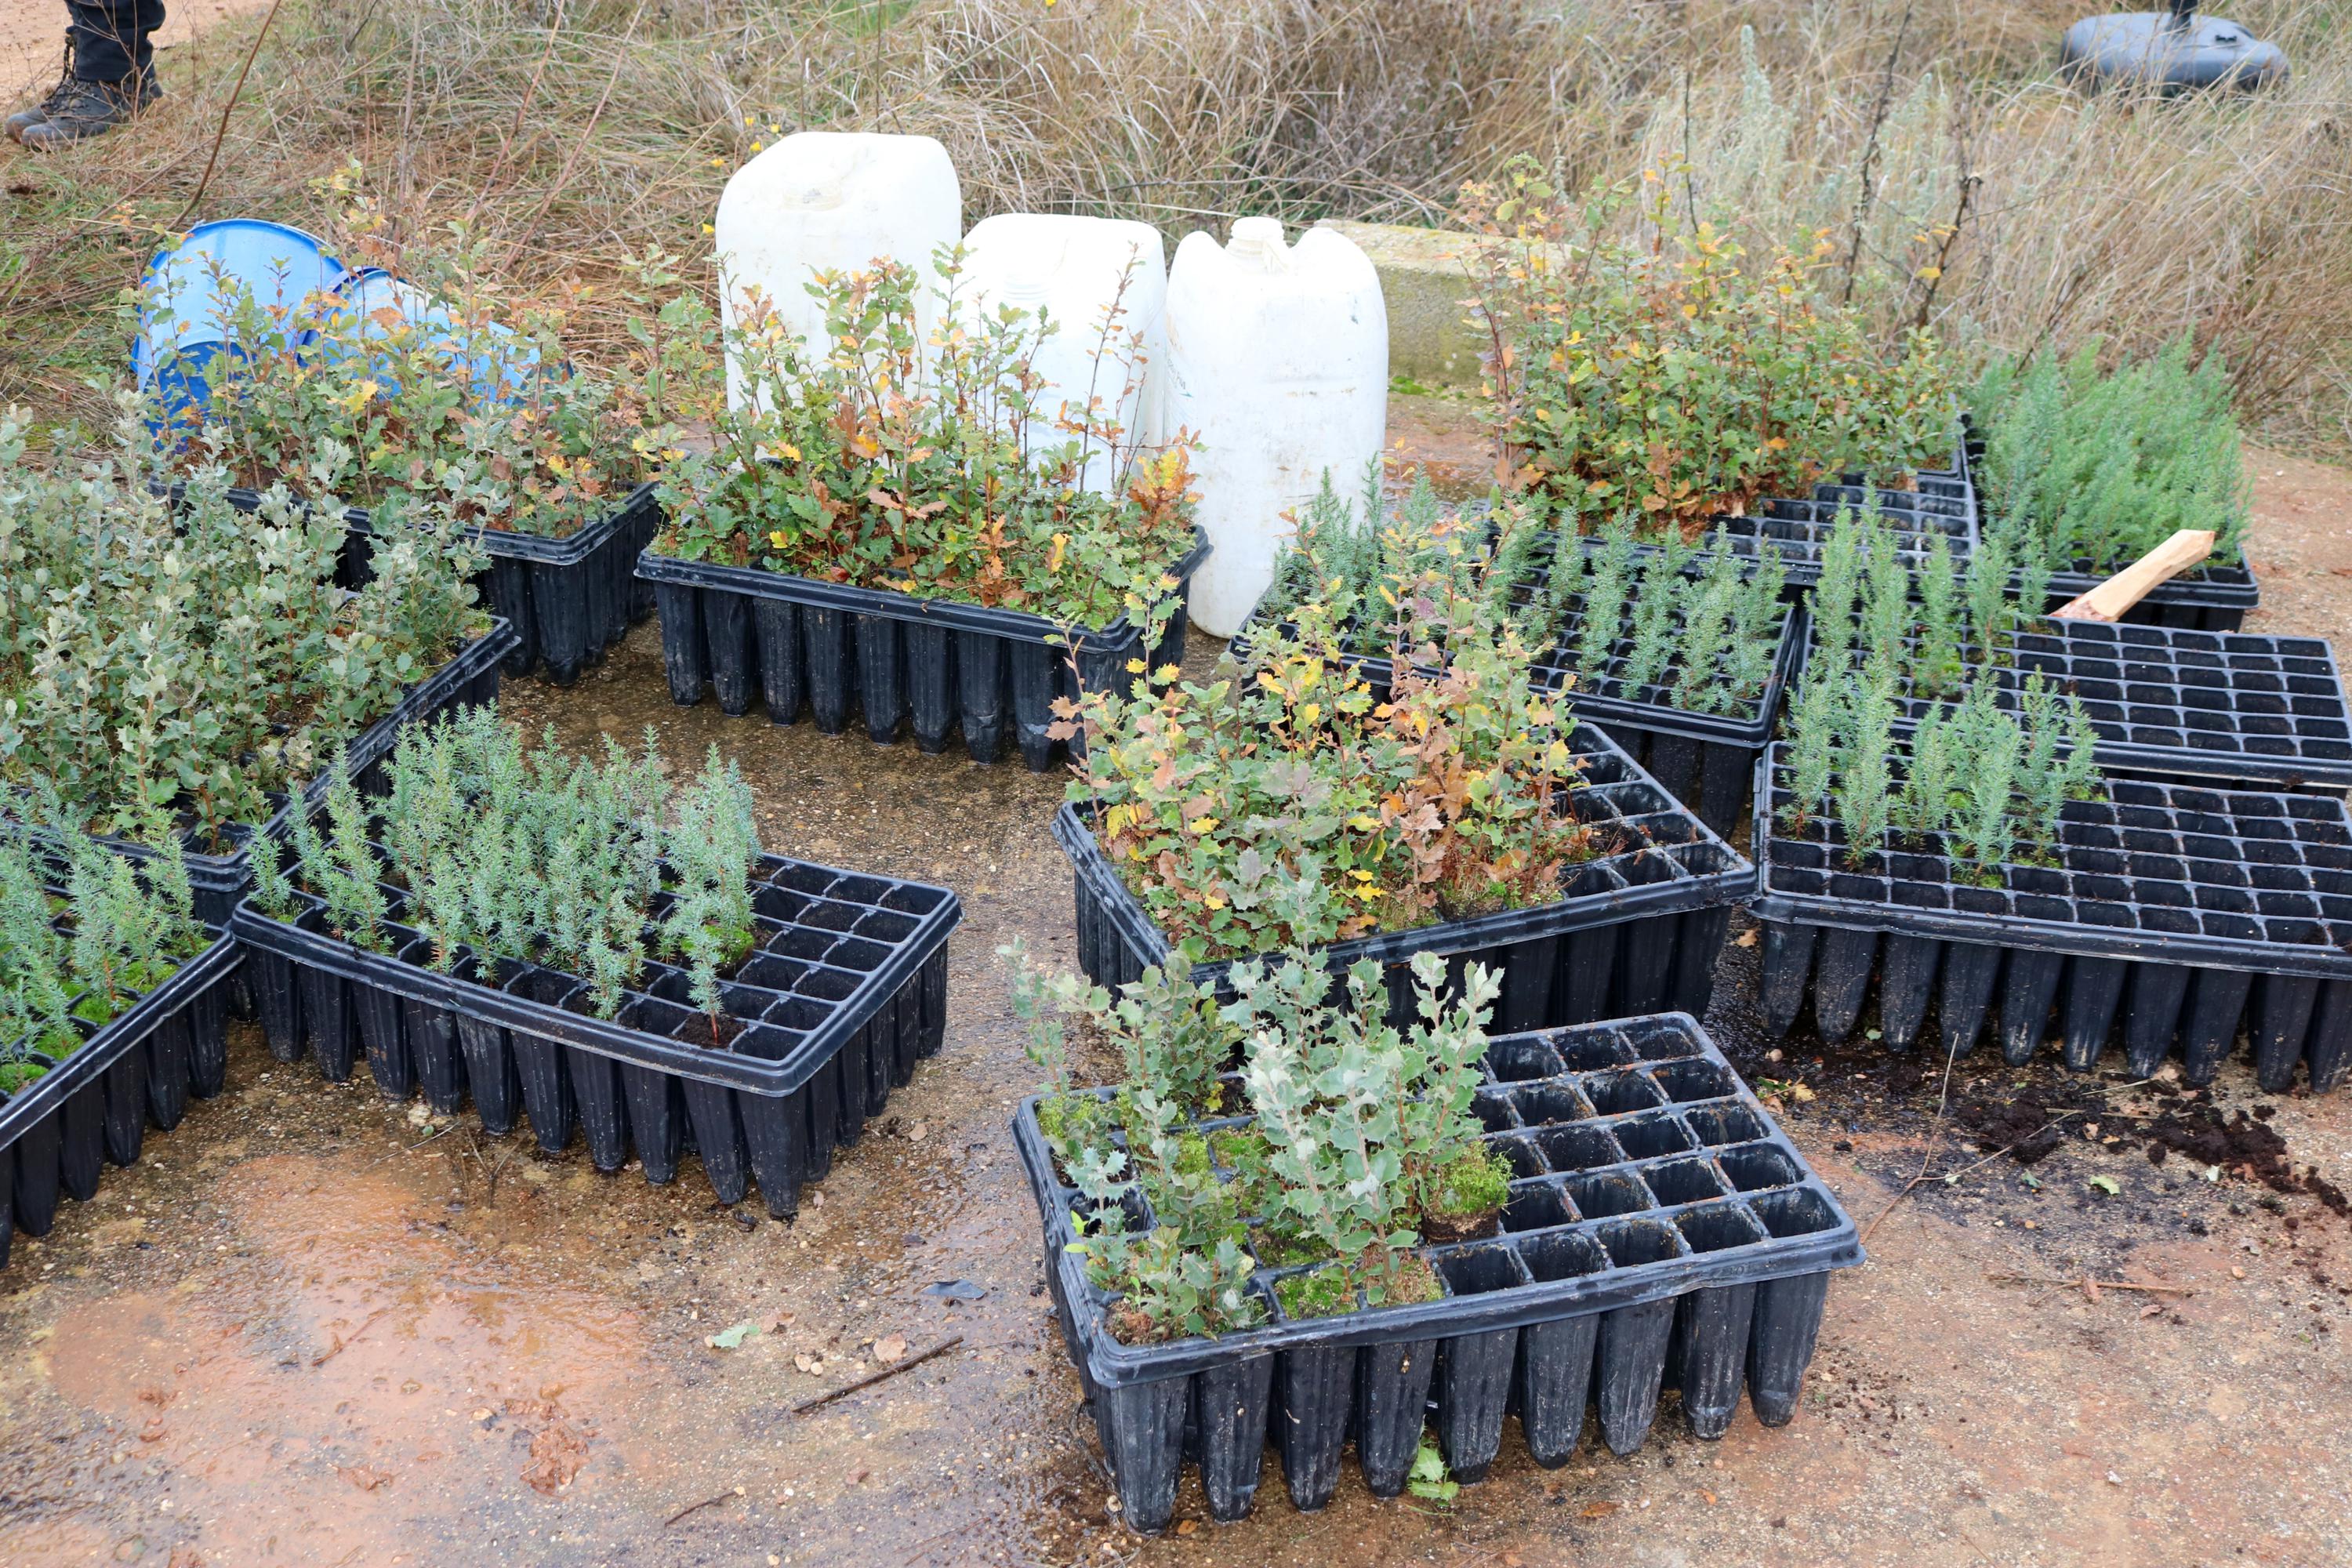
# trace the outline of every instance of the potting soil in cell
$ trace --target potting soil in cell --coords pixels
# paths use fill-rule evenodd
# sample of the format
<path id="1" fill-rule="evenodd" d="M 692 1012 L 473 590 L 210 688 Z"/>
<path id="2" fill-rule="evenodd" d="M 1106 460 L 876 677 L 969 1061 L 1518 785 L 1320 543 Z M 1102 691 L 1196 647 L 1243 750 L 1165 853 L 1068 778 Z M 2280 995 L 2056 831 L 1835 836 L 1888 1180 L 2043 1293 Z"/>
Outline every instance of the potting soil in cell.
<path id="1" fill-rule="evenodd" d="M 1049 1281 L 1131 1525 L 1150 1531 L 1167 1524 L 1183 1460 L 1196 1463 L 1214 1517 L 1236 1519 L 1251 1509 L 1263 1446 L 1274 1441 L 1296 1506 L 1311 1510 L 1329 1501 L 1350 1438 L 1369 1488 L 1381 1497 L 1402 1491 L 1431 1411 L 1451 1475 L 1465 1484 L 1484 1479 L 1511 1411 L 1538 1464 L 1563 1465 L 1576 1453 L 1590 1406 L 1609 1447 L 1627 1454 L 1645 1439 L 1664 1388 L 1675 1387 L 1696 1436 L 1721 1436 L 1745 1389 L 1760 1421 L 1778 1426 L 1794 1415 L 1832 1270 L 1862 1261 L 1853 1225 L 1693 1020 L 1678 1014 L 1493 1039 L 1474 1109 L 1514 1177 L 1492 1237 L 1420 1248 L 1445 1291 L 1439 1301 L 1301 1320 L 1285 1312 L 1275 1284 L 1304 1269 L 1262 1265 L 1251 1284 L 1267 1317 L 1263 1327 L 1155 1344 L 1121 1344 L 1108 1329 L 1114 1302 L 1069 1247 L 1085 1200 L 1056 1172 L 1028 1101 L 1015 1118 L 1015 1133 L 1043 1216 Z M 1131 1194 L 1129 1223 L 1150 1228 L 1149 1203 Z M 1202 1124 L 1209 1131 L 1246 1124 L 1239 1118 Z"/>

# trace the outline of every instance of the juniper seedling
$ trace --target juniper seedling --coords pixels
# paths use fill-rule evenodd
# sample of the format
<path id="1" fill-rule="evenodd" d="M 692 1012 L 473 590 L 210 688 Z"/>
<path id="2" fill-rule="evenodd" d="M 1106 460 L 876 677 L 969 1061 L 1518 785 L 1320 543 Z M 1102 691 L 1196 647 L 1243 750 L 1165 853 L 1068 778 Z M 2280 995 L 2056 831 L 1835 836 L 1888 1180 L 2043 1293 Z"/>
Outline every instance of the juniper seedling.
<path id="1" fill-rule="evenodd" d="M 1956 689 L 1965 668 L 1959 594 L 1948 542 L 1940 533 L 1931 543 L 1918 577 L 1917 644 L 1912 668 L 1913 690 L 1917 696 L 1942 696 Z"/>
<path id="2" fill-rule="evenodd" d="M 2192 341 L 2186 333 L 2152 357 L 2101 373 L 2101 343 L 2088 342 L 2068 358 L 2047 349 L 2024 364 L 2000 359 L 1989 367 L 1972 394 L 1971 405 L 1986 428 L 1983 492 L 1998 522 L 2027 529 L 2043 567 L 2105 574 L 2136 560 L 2179 529 L 2210 529 L 2217 534 L 2214 561 L 2240 561 L 2251 503 L 2226 369 L 2217 353 L 2195 361 Z"/>
<path id="3" fill-rule="evenodd" d="M 146 856 L 136 860 L 94 840 L 60 814 L 54 799 L 40 803 L 38 831 L 22 827 L 0 836 L 0 1096 L 23 1089 L 81 1046 L 84 1031 L 102 1027 L 168 977 L 210 940 L 195 919 L 176 839 L 163 833 Z"/>

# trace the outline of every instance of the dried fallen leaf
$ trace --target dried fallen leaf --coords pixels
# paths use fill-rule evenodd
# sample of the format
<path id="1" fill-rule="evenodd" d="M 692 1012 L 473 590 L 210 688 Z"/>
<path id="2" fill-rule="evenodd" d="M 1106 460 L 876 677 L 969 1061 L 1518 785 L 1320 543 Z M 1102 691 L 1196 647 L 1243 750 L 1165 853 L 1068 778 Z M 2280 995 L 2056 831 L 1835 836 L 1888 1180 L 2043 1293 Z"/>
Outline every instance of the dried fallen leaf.
<path id="1" fill-rule="evenodd" d="M 1180 1536 L 1189 1536 L 1194 1534 L 1198 1529 L 1197 1521 L 1187 1519 L 1179 1522 L 1176 1528 L 1176 1533 Z"/>
<path id="2" fill-rule="evenodd" d="M 1752 947 L 1758 944 L 1759 935 L 1756 929 L 1750 928 L 1740 934 L 1734 942 L 1733 945 L 1743 948 Z"/>
<path id="3" fill-rule="evenodd" d="M 1588 1519 L 1604 1518 L 1620 1510 L 1622 1505 L 1616 1501 L 1590 1501 L 1581 1510 L 1581 1517 Z"/>
<path id="4" fill-rule="evenodd" d="M 903 1334 L 893 1334 L 876 1342 L 873 1346 L 873 1353 L 876 1360 L 884 1364 L 895 1363 L 908 1354 L 908 1342 Z"/>
<path id="5" fill-rule="evenodd" d="M 362 1491 L 372 1492 L 389 1483 L 393 1478 L 391 1474 L 364 1466 L 352 1467 L 338 1467 L 339 1472 L 347 1480 Z"/>

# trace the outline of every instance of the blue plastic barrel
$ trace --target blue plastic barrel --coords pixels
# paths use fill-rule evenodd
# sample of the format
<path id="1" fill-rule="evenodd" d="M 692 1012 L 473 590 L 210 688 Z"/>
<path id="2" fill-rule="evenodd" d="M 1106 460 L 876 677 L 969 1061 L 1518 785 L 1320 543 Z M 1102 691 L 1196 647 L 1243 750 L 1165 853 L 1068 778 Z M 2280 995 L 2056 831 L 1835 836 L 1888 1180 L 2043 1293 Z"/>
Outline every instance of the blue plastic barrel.
<path id="1" fill-rule="evenodd" d="M 495 323 L 462 324 L 426 291 L 379 268 L 364 268 L 348 275 L 337 289 L 337 316 L 354 315 L 361 342 L 382 342 L 399 331 L 417 330 L 426 346 L 439 350 L 453 365 L 462 366 L 477 400 L 509 401 L 524 393 L 540 365 L 537 347 L 517 337 L 512 329 Z M 371 374 L 391 390 L 397 390 L 396 368 L 388 354 L 371 365 Z M 320 356 L 330 362 L 352 351 L 331 338 L 320 343 Z"/>
<path id="2" fill-rule="evenodd" d="M 169 423 L 204 406 L 209 395 L 209 365 L 217 353 L 240 352 L 226 319 L 237 292 L 247 289 L 261 307 L 297 307 L 310 295 L 332 290 L 346 279 L 347 270 L 313 235 L 287 226 L 250 219 L 227 219 L 203 224 L 191 230 L 180 244 L 158 252 L 151 260 L 142 278 L 139 336 L 132 348 L 132 370 L 139 388 L 154 394 L 160 420 Z"/>

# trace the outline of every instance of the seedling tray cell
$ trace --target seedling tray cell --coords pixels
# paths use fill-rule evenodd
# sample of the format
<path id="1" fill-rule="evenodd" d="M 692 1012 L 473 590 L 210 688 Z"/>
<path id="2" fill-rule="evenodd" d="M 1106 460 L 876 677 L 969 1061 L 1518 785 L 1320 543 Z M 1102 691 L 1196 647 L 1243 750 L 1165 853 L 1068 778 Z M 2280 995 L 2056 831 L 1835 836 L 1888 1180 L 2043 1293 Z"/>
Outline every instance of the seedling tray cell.
<path id="1" fill-rule="evenodd" d="M 235 941 L 222 935 L 59 1059 L 36 1050 L 34 1058 L 51 1064 L 41 1076 L 11 1094 L 0 1093 L 0 1268 L 6 1267 L 16 1229 L 38 1237 L 49 1234 L 62 1196 L 88 1202 L 95 1195 L 105 1163 L 128 1167 L 138 1161 L 148 1125 L 167 1131 L 180 1124 L 191 1099 L 212 1099 L 223 1089 L 226 1065 L 224 1018 L 228 991 L 245 954 Z"/>
<path id="2" fill-rule="evenodd" d="M 714 690 L 723 712 L 740 717 L 760 700 L 772 722 L 789 725 L 806 714 L 824 734 L 841 734 L 857 712 L 870 739 L 889 745 L 909 729 L 922 752 L 943 752 L 958 731 L 973 762 L 995 763 L 1010 741 L 1031 771 L 1045 771 L 1067 755 L 1067 745 L 1050 735 L 1057 699 L 1076 699 L 1082 689 L 1132 690 L 1140 679 L 1128 666 L 1181 662 L 1186 621 L 1181 590 L 1208 551 L 1198 543 L 1174 568 L 1179 605 L 1158 642 L 1147 649 L 1141 630 L 1123 617 L 1105 629 L 1069 637 L 1054 621 L 1024 612 L 836 584 L 776 573 L 683 561 L 647 550 L 637 559 L 636 574 L 654 590 L 661 620 L 664 660 L 673 700 L 689 707 Z"/>
<path id="3" fill-rule="evenodd" d="M 1092 1281 L 1074 1244 L 1085 1200 L 1057 1172 L 1029 1100 L 1016 1112 L 1013 1130 L 1039 1208 L 1055 1307 L 1130 1525 L 1150 1533 L 1167 1527 L 1183 1464 L 1197 1466 L 1213 1517 L 1228 1521 L 1250 1511 L 1270 1434 L 1295 1505 L 1310 1511 L 1329 1502 L 1350 1437 L 1367 1484 L 1380 1497 L 1401 1492 L 1428 1419 L 1457 1481 L 1483 1480 L 1512 1413 L 1536 1461 L 1555 1468 L 1575 1456 L 1591 1409 L 1611 1450 L 1629 1454 L 1646 1438 L 1663 1390 L 1675 1388 L 1695 1436 L 1721 1437 L 1745 1390 L 1760 1422 L 1777 1427 L 1794 1415 L 1832 1271 L 1863 1261 L 1854 1225 L 1691 1016 L 1674 1013 L 1493 1039 L 1475 1105 L 1489 1143 L 1517 1172 L 1496 1235 L 1421 1249 L 1444 1290 L 1438 1301 L 1304 1320 L 1286 1314 L 1273 1287 L 1298 1268 L 1262 1268 L 1251 1284 L 1268 1313 L 1263 1326 L 1217 1336 L 1129 1346 L 1108 1331 L 1114 1300 Z M 1137 1219 L 1151 1224 L 1148 1203 L 1131 1195 Z"/>
<path id="4" fill-rule="evenodd" d="M 1410 959 L 1423 952 L 1444 955 L 1456 981 L 1469 963 L 1482 963 L 1504 976 L 1495 1026 L 1520 1031 L 1670 1009 L 1703 1014 L 1733 904 L 1753 891 L 1754 867 L 1673 798 L 1594 725 L 1579 723 L 1568 739 L 1586 785 L 1569 794 L 1570 809 L 1601 831 L 1605 853 L 1567 870 L 1558 902 L 1332 942 L 1318 951 L 1335 972 L 1368 956 L 1383 964 L 1393 1015 L 1402 1024 L 1414 1016 Z M 1103 854 L 1086 815 L 1066 804 L 1054 819 L 1053 833 L 1074 866 L 1080 966 L 1097 983 L 1118 986 L 1171 960 L 1174 947 Z M 1223 986 L 1231 959 L 1194 965 L 1192 979 Z"/>
<path id="5" fill-rule="evenodd" d="M 1776 1034 L 1790 1029 L 1809 1003 L 1822 1037 L 1843 1041 L 1862 1024 L 1874 996 L 1884 1047 L 1969 1053 L 1991 1023 L 2007 1061 L 2022 1066 L 2055 1030 L 2069 1067 L 2087 1070 L 2118 1037 L 2131 1071 L 2147 1077 L 2177 1050 L 2189 1082 L 2206 1084 L 2245 1036 L 2262 1087 L 2283 1092 L 2304 1066 L 2315 1092 L 2336 1089 L 2352 1065 L 2352 820 L 2341 797 L 2213 787 L 2108 775 L 2109 801 L 2068 803 L 2051 865 L 2004 864 L 1975 878 L 1958 877 L 1937 845 L 1880 854 L 1850 868 L 1836 824 L 1817 818 L 1792 831 L 1777 816 L 1789 800 L 1776 745 L 1759 766 L 1756 826 L 1763 887 L 1751 907 L 1765 924 L 1760 985 L 1765 1021 Z"/>
<path id="6" fill-rule="evenodd" d="M 574 684 L 583 668 L 602 660 L 605 649 L 653 612 L 652 593 L 633 575 L 637 554 L 650 543 L 662 520 L 654 482 L 641 485 L 603 516 L 560 539 L 501 529 L 468 528 L 466 536 L 490 557 L 488 568 L 474 579 L 482 604 L 514 629 L 516 642 L 505 656 L 505 673 L 518 676 L 539 671 L 558 687 Z M 342 513 L 348 532 L 338 580 L 346 588 L 367 582 L 374 536 L 370 511 L 347 508 Z M 235 488 L 226 496 L 232 504 L 248 511 L 259 510 L 260 492 Z"/>
<path id="7" fill-rule="evenodd" d="M 374 779 L 405 728 L 468 707 L 495 707 L 502 661 L 514 647 L 515 635 L 506 621 L 494 618 L 489 630 L 463 646 L 448 663 L 410 689 L 390 712 L 350 741 L 347 751 L 352 773 L 362 791 L 372 792 Z M 183 839 L 183 858 L 194 895 L 196 918 L 211 925 L 225 925 L 252 880 L 249 845 L 256 833 L 281 840 L 290 827 L 295 803 L 291 797 L 272 795 L 273 813 L 262 825 L 231 826 L 227 836 L 235 847 L 225 853 L 200 852 L 195 846 L 202 841 L 193 832 Z M 128 858 L 143 861 L 152 852 L 136 842 L 101 837 L 98 841 Z M 300 792 L 306 809 L 322 800 L 333 778 L 324 773 Z"/>
<path id="8" fill-rule="evenodd" d="M 2075 696 L 2098 733 L 2100 759 L 2115 767 L 2220 780 L 2265 781 L 2293 787 L 2352 788 L 2352 710 L 2329 643 L 2324 639 L 2207 632 L 2158 626 L 2044 620 L 2032 630 L 2008 635 L 1995 673 L 2008 708 L 2029 675 L 2039 672 L 2053 689 Z M 1899 723 L 1907 732 L 1937 700 L 1916 698 L 1906 678 L 1898 683 Z"/>
<path id="9" fill-rule="evenodd" d="M 268 919 L 249 902 L 237 909 L 231 929 L 250 948 L 257 1005 L 272 1053 L 290 1063 L 308 1052 L 331 1081 L 348 1079 L 362 1059 L 388 1099 L 421 1094 L 436 1113 L 454 1114 L 469 1096 L 485 1129 L 501 1135 L 526 1121 L 542 1151 L 556 1154 L 579 1135 L 599 1170 L 618 1171 L 635 1154 L 650 1183 L 673 1180 L 683 1152 L 694 1151 L 722 1203 L 740 1202 L 754 1184 L 774 1216 L 794 1214 L 801 1183 L 827 1173 L 835 1147 L 856 1142 L 866 1122 L 944 1041 L 947 937 L 961 919 L 960 902 L 949 889 L 764 855 L 755 871 L 756 947 L 722 987 L 724 1043 L 713 1045 L 710 1017 L 692 1005 L 685 971 L 651 963 L 610 1021 L 594 1016 L 583 980 L 545 965 L 459 952 L 447 970 L 433 968 L 431 942 L 401 921 L 403 894 L 387 886 L 389 953 L 362 950 L 331 934 L 314 899 L 289 922 Z"/>

